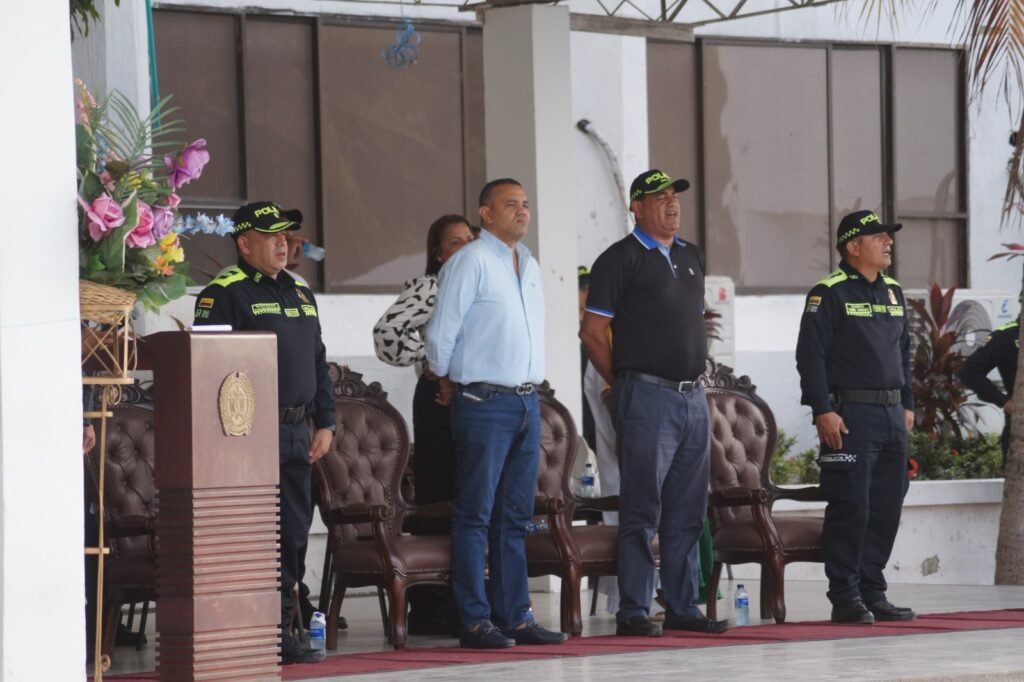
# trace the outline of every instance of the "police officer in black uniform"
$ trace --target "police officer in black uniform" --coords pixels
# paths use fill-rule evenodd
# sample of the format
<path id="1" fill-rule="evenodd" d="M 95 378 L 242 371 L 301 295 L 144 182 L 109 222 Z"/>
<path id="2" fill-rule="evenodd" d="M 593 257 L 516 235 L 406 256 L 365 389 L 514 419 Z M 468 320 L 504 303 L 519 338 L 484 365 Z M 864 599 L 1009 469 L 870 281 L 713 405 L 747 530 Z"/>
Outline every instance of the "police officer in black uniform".
<path id="1" fill-rule="evenodd" d="M 811 288 L 801 320 L 796 359 L 801 381 L 802 403 L 811 407 L 821 446 L 819 457 L 822 489 L 828 502 L 824 522 L 824 551 L 833 623 L 872 623 L 876 620 L 913 620 L 916 614 L 910 609 L 895 606 L 886 599 L 886 583 L 883 573 L 896 537 L 904 495 L 908 486 L 906 437 L 914 420 L 911 384 L 910 341 L 904 295 L 898 281 L 881 273 L 892 264 L 893 233 L 901 229 L 901 224 L 883 224 L 872 211 L 858 211 L 845 216 L 838 227 L 837 246 L 841 257 L 840 268 Z"/>
<path id="2" fill-rule="evenodd" d="M 300 228 L 276 203 L 262 201 L 241 206 L 233 216 L 235 227 L 233 236 L 238 254 L 238 265 L 225 269 L 199 294 L 195 309 L 195 325 L 229 324 L 234 330 L 271 331 L 277 335 L 279 413 L 280 510 L 282 659 L 285 664 L 320 662 L 325 652 L 304 647 L 291 633 L 292 610 L 296 607 L 293 590 L 302 579 L 303 564 L 300 554 L 306 543 L 311 522 L 311 464 L 327 452 L 335 431 L 335 407 L 316 303 L 312 291 L 285 271 L 288 255 L 286 232 Z M 311 438 L 308 422 L 311 418 L 316 428 Z"/>
<path id="3" fill-rule="evenodd" d="M 986 339 L 985 343 L 966 360 L 959 374 L 961 382 L 982 400 L 999 406 L 1005 413 L 1005 423 L 1001 438 L 1004 468 L 1009 447 L 1011 396 L 1015 381 L 1018 357 L 1020 330 L 1019 319 L 996 328 Z M 987 377 L 993 369 L 997 369 L 1003 384 L 1002 390 Z"/>

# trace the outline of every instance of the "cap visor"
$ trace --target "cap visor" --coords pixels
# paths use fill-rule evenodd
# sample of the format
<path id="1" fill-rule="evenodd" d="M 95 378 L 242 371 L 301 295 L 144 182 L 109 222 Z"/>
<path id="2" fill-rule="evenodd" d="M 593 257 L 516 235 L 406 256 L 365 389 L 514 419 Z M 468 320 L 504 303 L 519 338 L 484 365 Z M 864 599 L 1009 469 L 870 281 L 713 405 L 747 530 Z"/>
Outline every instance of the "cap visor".
<path id="1" fill-rule="evenodd" d="M 672 184 L 673 189 L 676 193 L 680 193 L 686 191 L 690 187 L 690 183 L 684 179 L 676 179 Z"/>
<path id="2" fill-rule="evenodd" d="M 268 234 L 274 234 L 282 231 L 297 230 L 301 227 L 298 223 L 289 220 L 273 224 L 267 228 L 253 228 L 255 231 Z"/>

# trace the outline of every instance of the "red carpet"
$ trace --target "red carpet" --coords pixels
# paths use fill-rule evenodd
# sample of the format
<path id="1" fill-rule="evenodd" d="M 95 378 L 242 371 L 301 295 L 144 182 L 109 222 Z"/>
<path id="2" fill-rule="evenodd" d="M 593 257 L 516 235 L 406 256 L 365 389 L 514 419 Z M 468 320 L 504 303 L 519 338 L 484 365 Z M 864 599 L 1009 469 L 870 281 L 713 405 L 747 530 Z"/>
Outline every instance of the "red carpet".
<path id="1" fill-rule="evenodd" d="M 660 639 L 603 636 L 575 638 L 560 646 L 521 646 L 499 651 L 474 651 L 452 647 L 418 648 L 412 647 L 397 651 L 331 655 L 320 664 L 286 666 L 282 668 L 282 680 L 294 680 L 441 667 L 450 665 L 481 664 L 559 657 L 586 656 L 641 652 L 649 650 L 681 649 L 888 636 L 1024 627 L 1024 609 L 923 615 L 908 623 L 879 623 L 872 626 L 854 625 L 835 625 L 825 622 L 801 622 L 778 625 L 768 624 L 734 628 L 722 636 L 668 632 Z M 155 672 L 120 675 L 108 675 L 103 678 L 125 682 L 152 682 L 158 679 Z"/>

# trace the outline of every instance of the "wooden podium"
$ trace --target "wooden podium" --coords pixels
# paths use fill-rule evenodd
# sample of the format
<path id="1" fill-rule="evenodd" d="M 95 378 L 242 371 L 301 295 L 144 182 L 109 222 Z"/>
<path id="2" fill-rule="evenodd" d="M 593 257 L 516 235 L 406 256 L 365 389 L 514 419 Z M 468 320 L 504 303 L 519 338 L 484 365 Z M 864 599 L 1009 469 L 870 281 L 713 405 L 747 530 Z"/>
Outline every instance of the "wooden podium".
<path id="1" fill-rule="evenodd" d="M 275 335 L 264 333 L 162 332 L 146 337 L 141 363 L 154 371 L 155 475 L 159 501 L 157 525 L 158 553 L 157 669 L 160 681 L 225 680 L 249 681 L 280 680 L 279 643 L 281 612 L 278 531 L 278 401 Z"/>

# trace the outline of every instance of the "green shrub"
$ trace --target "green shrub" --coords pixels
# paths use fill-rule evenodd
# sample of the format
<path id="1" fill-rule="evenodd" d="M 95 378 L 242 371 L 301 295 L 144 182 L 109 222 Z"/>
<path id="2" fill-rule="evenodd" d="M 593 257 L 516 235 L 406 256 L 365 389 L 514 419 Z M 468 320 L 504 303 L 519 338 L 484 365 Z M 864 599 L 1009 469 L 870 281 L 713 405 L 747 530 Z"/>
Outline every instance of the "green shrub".
<path id="1" fill-rule="evenodd" d="M 778 485 L 793 484 L 817 484 L 819 480 L 819 470 L 815 460 L 817 453 L 817 449 L 813 448 L 791 455 L 790 453 L 797 439 L 788 435 L 780 428 L 776 447 L 772 459 L 770 474 L 773 482 Z"/>
<path id="2" fill-rule="evenodd" d="M 999 434 L 984 434 L 962 438 L 952 437 L 933 439 L 930 434 L 922 432 L 911 432 L 908 445 L 912 471 L 916 465 L 915 480 L 945 480 L 991 478 L 1002 477 L 1002 455 Z"/>

